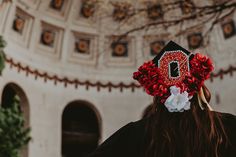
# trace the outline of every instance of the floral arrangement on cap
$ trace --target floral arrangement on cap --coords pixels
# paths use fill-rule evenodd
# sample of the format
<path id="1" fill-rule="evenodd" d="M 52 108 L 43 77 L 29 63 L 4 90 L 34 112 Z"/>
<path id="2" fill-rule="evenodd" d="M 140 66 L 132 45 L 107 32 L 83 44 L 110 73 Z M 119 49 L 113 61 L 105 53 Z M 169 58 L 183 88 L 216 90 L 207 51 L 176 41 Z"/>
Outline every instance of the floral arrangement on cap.
<path id="1" fill-rule="evenodd" d="M 133 78 L 139 82 L 145 89 L 148 94 L 159 98 L 161 103 L 163 103 L 167 108 L 169 112 L 182 112 L 190 109 L 190 100 L 194 94 L 200 90 L 204 83 L 204 81 L 210 77 L 210 73 L 214 70 L 212 60 L 203 54 L 197 53 L 194 55 L 188 51 L 172 41 L 170 41 L 153 60 L 146 62 L 138 68 L 138 71 L 133 73 Z"/>

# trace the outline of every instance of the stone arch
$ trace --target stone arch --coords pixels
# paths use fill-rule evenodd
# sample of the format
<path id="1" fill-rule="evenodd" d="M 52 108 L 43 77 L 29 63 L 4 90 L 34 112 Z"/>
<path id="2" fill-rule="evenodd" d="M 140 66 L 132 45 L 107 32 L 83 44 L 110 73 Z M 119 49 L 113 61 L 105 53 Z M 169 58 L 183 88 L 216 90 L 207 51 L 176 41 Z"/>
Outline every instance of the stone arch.
<path id="1" fill-rule="evenodd" d="M 85 156 L 92 151 L 95 150 L 99 143 L 99 141 L 101 137 L 101 119 L 100 115 L 98 111 L 94 106 L 94 105 L 87 101 L 81 100 L 77 100 L 69 103 L 65 108 L 62 115 L 62 153 L 63 157 L 74 157 L 81 156 L 81 157 Z"/>
<path id="2" fill-rule="evenodd" d="M 16 83 L 10 82 L 5 85 L 2 92 L 1 103 L 1 107 L 6 108 L 10 107 L 10 106 L 12 103 L 13 98 L 16 96 L 19 98 L 20 104 L 20 109 L 23 114 L 25 122 L 24 124 L 27 129 L 30 125 L 30 107 L 28 99 L 26 94 L 22 88 L 18 85 Z M 21 156 L 28 157 L 28 145 L 22 149 L 20 153 Z"/>

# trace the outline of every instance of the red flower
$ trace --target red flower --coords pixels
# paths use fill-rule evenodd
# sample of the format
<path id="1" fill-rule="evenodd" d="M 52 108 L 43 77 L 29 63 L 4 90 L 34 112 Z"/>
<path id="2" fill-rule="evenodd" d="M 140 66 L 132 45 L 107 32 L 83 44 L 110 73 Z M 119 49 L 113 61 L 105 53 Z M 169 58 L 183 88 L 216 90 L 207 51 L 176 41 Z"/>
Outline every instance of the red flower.
<path id="1" fill-rule="evenodd" d="M 165 84 L 161 75 L 159 69 L 152 60 L 150 61 L 145 63 L 141 66 L 138 69 L 138 71 L 133 73 L 133 78 L 139 82 L 145 89 L 148 94 L 154 96 L 158 96 L 160 99 L 161 103 L 164 103 L 169 96 L 170 94 L 169 88 L 170 87 Z M 210 74 L 213 69 L 213 65 L 211 59 L 201 54 L 198 53 L 194 55 L 194 56 L 190 62 L 190 72 L 185 78 L 182 82 L 177 83 L 175 86 L 179 87 L 181 90 L 181 92 L 187 91 L 190 96 L 194 95 L 197 91 L 199 91 L 203 84 L 204 80 L 205 80 L 210 77 Z"/>
<path id="2" fill-rule="evenodd" d="M 133 74 L 133 78 L 137 80 L 141 77 L 141 72 L 137 71 L 139 72 L 134 72 Z"/>
<path id="3" fill-rule="evenodd" d="M 191 74 L 193 75 L 200 80 L 205 80 L 209 78 L 210 76 L 211 70 L 212 72 L 214 68 L 211 59 L 199 53 L 195 54 L 193 58 L 190 62 L 191 70 Z"/>
<path id="4" fill-rule="evenodd" d="M 195 77 L 191 75 L 188 75 L 188 77 L 187 75 L 183 81 L 184 85 L 187 87 L 185 91 L 186 91 L 190 94 L 188 95 L 195 95 L 193 94 L 200 90 L 201 87 L 203 83 L 203 80 L 199 80 Z"/>
<path id="5" fill-rule="evenodd" d="M 139 82 L 145 89 L 147 93 L 153 96 L 158 95 L 158 96 L 162 96 L 164 94 L 168 91 L 166 86 L 165 86 L 159 73 L 159 70 L 153 62 L 154 61 L 150 61 L 143 64 L 143 65 L 138 68 L 138 71 L 133 73 L 133 78 Z"/>

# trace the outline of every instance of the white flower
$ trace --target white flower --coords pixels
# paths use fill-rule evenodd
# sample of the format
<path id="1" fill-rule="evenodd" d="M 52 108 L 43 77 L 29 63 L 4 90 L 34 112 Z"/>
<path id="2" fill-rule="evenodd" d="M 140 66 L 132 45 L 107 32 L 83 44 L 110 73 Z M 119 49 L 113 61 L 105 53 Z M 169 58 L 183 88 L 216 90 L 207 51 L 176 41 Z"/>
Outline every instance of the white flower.
<path id="1" fill-rule="evenodd" d="M 182 93 L 180 93 L 180 88 L 179 88 L 175 86 L 171 86 L 170 88 L 170 92 L 171 94 L 167 99 L 164 104 L 167 108 L 169 112 L 183 112 L 185 110 L 189 110 L 190 108 L 190 102 L 189 100 L 193 97 L 188 97 L 188 93 L 185 91 Z"/>

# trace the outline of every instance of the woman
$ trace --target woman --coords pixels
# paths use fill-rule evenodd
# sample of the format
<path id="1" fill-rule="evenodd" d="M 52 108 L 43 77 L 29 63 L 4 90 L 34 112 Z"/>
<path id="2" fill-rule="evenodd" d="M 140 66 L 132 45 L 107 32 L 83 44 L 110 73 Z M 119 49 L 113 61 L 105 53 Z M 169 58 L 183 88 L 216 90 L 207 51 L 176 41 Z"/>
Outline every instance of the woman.
<path id="1" fill-rule="evenodd" d="M 209 77 L 213 67 L 211 60 L 205 56 L 198 54 L 193 55 L 189 52 L 175 43 L 171 41 L 167 45 L 153 60 L 143 64 L 138 71 L 134 73 L 134 78 L 145 88 L 146 92 L 154 97 L 154 101 L 150 115 L 146 118 L 139 121 L 130 123 L 120 129 L 108 139 L 95 151 L 88 157 L 176 157 L 236 157 L 236 117 L 230 114 L 221 113 L 213 111 L 208 103 L 210 100 L 210 92 L 203 83 Z"/>

